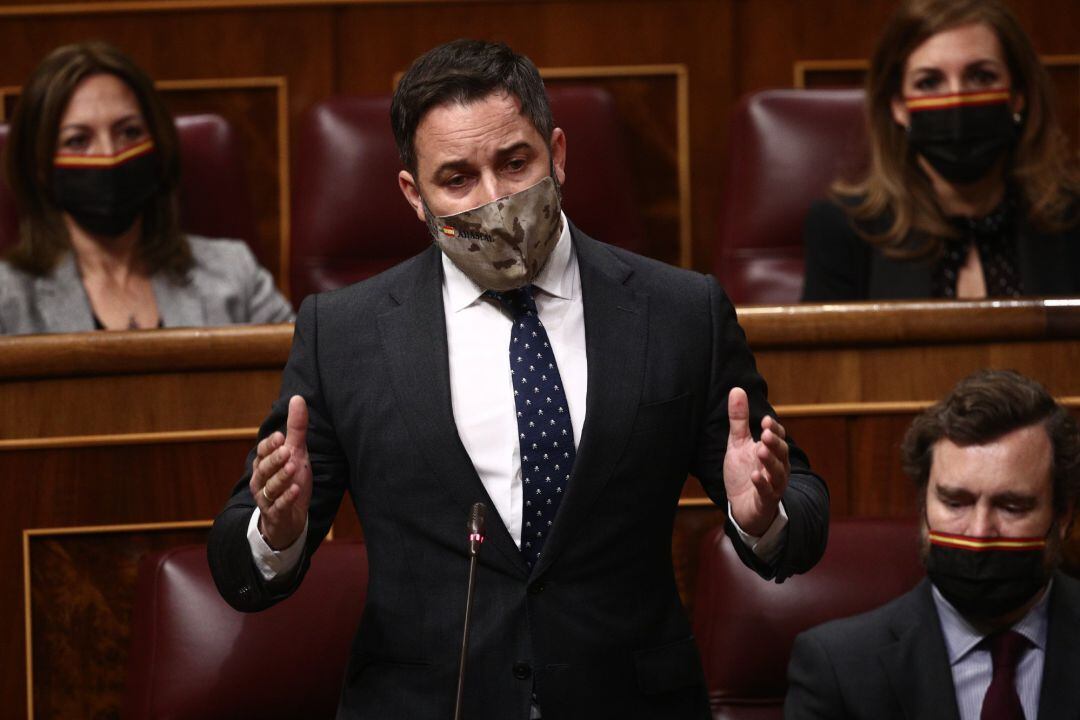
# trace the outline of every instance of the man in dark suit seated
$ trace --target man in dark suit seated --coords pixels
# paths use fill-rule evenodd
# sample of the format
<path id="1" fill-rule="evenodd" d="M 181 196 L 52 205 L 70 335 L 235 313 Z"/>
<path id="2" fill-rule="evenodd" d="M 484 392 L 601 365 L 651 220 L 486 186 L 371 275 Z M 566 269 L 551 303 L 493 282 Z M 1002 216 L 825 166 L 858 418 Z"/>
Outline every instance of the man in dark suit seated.
<path id="1" fill-rule="evenodd" d="M 921 491 L 924 514 L 922 550 L 929 577 L 909 593 L 870 613 L 821 625 L 797 637 L 791 658 L 784 718 L 996 720 L 1080 719 L 1080 583 L 1057 570 L 1080 490 L 1080 435 L 1073 419 L 1039 384 L 1012 371 L 981 371 L 960 382 L 946 398 L 913 421 L 903 444 L 904 467 Z"/>
<path id="2" fill-rule="evenodd" d="M 708 718 L 700 661 L 675 584 L 671 552 L 673 522 L 682 486 L 691 471 L 728 514 L 727 530 L 745 563 L 765 578 L 781 579 L 810 568 L 824 551 L 828 511 L 827 490 L 773 414 L 732 306 L 713 279 L 644 258 L 591 239 L 573 227 L 559 208 L 568 139 L 553 122 L 539 72 L 528 59 L 495 42 L 455 41 L 425 54 L 402 76 L 392 104 L 392 121 L 404 167 L 398 178 L 403 193 L 436 242 L 426 252 L 368 281 L 304 300 L 280 392 L 241 481 L 210 534 L 210 564 L 222 595 L 238 609 L 259 611 L 295 590 L 347 491 L 363 525 L 371 573 L 367 601 L 344 681 L 339 718 L 427 720 L 450 718 L 455 692 L 468 568 L 466 520 L 475 501 L 490 507 L 478 571 L 463 712 L 471 720 Z"/>

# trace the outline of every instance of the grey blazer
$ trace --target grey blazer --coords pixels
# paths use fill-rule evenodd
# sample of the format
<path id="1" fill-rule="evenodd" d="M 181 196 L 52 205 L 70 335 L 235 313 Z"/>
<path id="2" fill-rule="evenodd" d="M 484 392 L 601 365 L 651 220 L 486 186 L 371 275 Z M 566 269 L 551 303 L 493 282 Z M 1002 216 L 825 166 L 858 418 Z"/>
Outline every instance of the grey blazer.
<path id="1" fill-rule="evenodd" d="M 163 327 L 209 326 L 239 323 L 272 323 L 293 321 L 294 315 L 291 305 L 277 290 L 270 274 L 260 266 L 245 243 L 234 240 L 208 239 L 190 235 L 188 239 L 195 261 L 188 284 L 181 285 L 160 274 L 151 279 Z M 95 329 L 91 306 L 79 276 L 74 256 L 68 253 L 50 274 L 41 278 L 30 275 L 0 261 L 0 335 L 90 331 Z"/>

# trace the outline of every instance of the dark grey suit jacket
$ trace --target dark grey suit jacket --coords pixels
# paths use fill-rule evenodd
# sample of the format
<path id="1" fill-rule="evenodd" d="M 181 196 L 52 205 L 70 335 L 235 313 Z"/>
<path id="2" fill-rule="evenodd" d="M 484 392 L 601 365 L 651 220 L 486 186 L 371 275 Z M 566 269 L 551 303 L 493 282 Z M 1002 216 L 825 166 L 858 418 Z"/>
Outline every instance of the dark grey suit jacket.
<path id="1" fill-rule="evenodd" d="M 771 408 L 733 309 L 714 280 L 599 243 L 573 230 L 580 268 L 588 364 L 587 412 L 571 479 L 540 563 L 530 572 L 499 516 L 489 512 L 487 540 L 481 550 L 469 656 L 464 715 L 472 720 L 526 720 L 534 691 L 546 720 L 709 717 L 700 661 L 676 587 L 670 549 L 676 505 L 688 472 L 696 473 L 717 503 L 725 503 L 722 469 L 727 433 L 726 396 L 732 385 L 748 389 L 754 427 Z M 343 494 L 348 491 L 363 525 L 370 565 L 370 586 L 341 698 L 339 718 L 445 720 L 452 712 L 466 585 L 466 519 L 472 502 L 493 506 L 456 432 L 451 405 L 440 255 L 434 248 L 370 280 L 304 301 L 279 396 L 259 436 L 283 428 L 290 395 L 303 394 L 310 408 L 309 447 L 315 481 L 303 570 L 331 524 Z M 212 528 L 209 552 L 210 566 L 223 596 L 239 610 L 260 610 L 288 595 L 296 587 L 268 587 L 254 566 L 245 533 L 254 506 L 246 474 Z M 786 548 L 771 567 L 736 542 L 743 560 L 765 577 L 781 578 L 809 569 L 824 551 L 829 501 L 824 483 L 809 471 L 804 454 L 792 448 L 793 475 L 783 499 L 790 518 Z"/>
<path id="2" fill-rule="evenodd" d="M 869 613 L 821 625 L 796 637 L 789 668 L 789 689 L 785 704 L 785 720 L 901 720 L 958 720 L 959 715 L 945 643 L 928 579 L 913 590 L 886 605 Z M 1080 720 L 1080 582 L 1058 572 L 1054 580 L 1048 608 L 1048 639 L 1037 720 Z"/>

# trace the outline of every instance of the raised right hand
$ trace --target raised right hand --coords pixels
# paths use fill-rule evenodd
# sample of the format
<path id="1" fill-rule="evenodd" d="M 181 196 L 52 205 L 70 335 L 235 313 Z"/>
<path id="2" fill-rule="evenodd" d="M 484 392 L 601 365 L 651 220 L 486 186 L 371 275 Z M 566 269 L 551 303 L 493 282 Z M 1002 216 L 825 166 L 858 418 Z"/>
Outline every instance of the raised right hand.
<path id="1" fill-rule="evenodd" d="M 258 444 L 249 488 L 261 512 L 258 528 L 272 549 L 278 550 L 288 547 L 300 537 L 306 523 L 312 491 L 312 474 L 306 443 L 308 413 L 305 401 L 300 395 L 290 397 L 285 434 L 274 432 Z"/>

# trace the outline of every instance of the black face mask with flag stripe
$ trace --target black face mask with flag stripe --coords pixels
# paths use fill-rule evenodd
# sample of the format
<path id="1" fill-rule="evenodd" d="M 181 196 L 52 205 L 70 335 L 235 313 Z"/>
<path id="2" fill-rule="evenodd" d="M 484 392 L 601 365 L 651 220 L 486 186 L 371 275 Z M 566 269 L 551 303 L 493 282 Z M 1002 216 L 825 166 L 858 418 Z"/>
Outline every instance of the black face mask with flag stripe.
<path id="1" fill-rule="evenodd" d="M 1021 607 L 1046 585 L 1049 578 L 1045 559 L 1046 537 L 1022 538 L 1001 537 L 981 538 L 930 531 L 926 565 L 929 578 L 945 598 L 964 616 L 975 619 L 989 620 L 1002 617 Z"/>
<path id="2" fill-rule="evenodd" d="M 1018 134 L 1010 107 L 1010 96 L 1007 90 L 920 97 L 910 97 L 905 100 L 910 119 L 908 138 L 911 147 L 927 161 L 946 180 L 959 184 L 971 183 L 985 176 L 997 160 L 1014 145 Z"/>
<path id="3" fill-rule="evenodd" d="M 52 188 L 57 205 L 71 216 L 79 226 L 91 234 L 104 237 L 116 237 L 129 230 L 159 186 L 159 165 L 153 142 L 149 140 L 114 155 L 105 156 L 95 155 L 57 154 L 54 159 L 52 178 Z"/>

